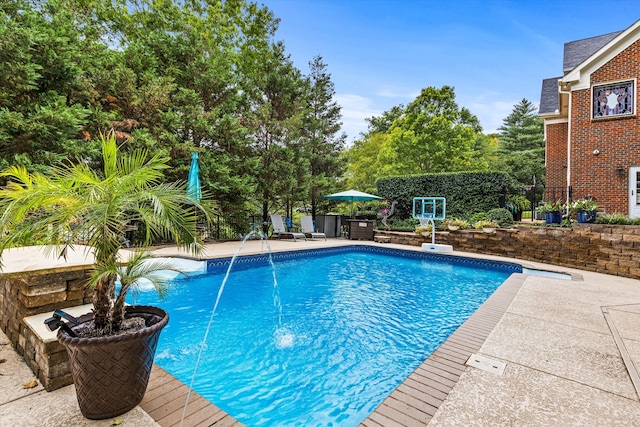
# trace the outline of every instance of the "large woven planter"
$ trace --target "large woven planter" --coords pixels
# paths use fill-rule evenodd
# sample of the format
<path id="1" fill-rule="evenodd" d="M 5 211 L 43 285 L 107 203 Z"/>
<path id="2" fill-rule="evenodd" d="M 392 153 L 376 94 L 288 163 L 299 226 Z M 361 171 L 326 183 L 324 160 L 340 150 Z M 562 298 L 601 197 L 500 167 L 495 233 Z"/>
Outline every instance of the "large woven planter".
<path id="1" fill-rule="evenodd" d="M 117 416 L 130 410 L 140 403 L 146 391 L 155 353 L 161 330 L 167 324 L 169 316 L 165 311 L 156 307 L 144 306 L 129 306 L 126 310 L 126 317 L 144 317 L 147 327 L 134 333 L 116 336 L 93 338 L 75 338 L 60 330 L 58 334 L 58 341 L 66 347 L 69 358 L 78 401 L 82 414 L 88 419 L 104 419 Z M 91 320 L 91 314 L 81 319 L 85 323 Z"/>

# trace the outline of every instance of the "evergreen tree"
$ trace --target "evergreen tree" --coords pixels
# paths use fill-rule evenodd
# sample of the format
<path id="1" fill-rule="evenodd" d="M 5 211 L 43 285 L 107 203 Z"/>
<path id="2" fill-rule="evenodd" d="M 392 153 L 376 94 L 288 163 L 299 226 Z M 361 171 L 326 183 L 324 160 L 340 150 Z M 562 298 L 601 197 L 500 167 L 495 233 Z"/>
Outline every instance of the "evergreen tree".
<path id="1" fill-rule="evenodd" d="M 0 167 L 21 164 L 32 170 L 42 170 L 67 158 L 100 163 L 98 133 L 113 128 L 119 147 L 125 152 L 141 149 L 168 156 L 170 167 L 164 178 L 168 181 L 185 180 L 193 150 L 199 152 L 202 186 L 218 201 L 223 211 L 260 210 L 265 218 L 274 211 L 301 201 L 316 203 L 341 173 L 339 153 L 346 137 L 339 134 L 340 109 L 333 99 L 333 86 L 321 58 L 313 59 L 311 76 L 305 77 L 292 63 L 282 42 L 273 42 L 278 21 L 268 8 L 245 0 L 5 0 L 0 6 Z"/>
<path id="2" fill-rule="evenodd" d="M 303 134 L 306 138 L 306 152 L 308 157 L 310 179 L 308 196 L 303 201 L 310 200 L 312 208 L 312 215 L 315 216 L 317 205 L 323 201 L 323 196 L 335 191 L 336 177 L 341 176 L 343 172 L 343 160 L 339 154 L 344 150 L 346 133 L 340 133 L 341 127 L 341 108 L 334 99 L 335 93 L 334 85 L 321 56 L 317 56 L 309 63 L 310 69 L 310 75 L 307 80 L 308 85 L 307 98 L 307 113 L 305 118 Z"/>
<path id="3" fill-rule="evenodd" d="M 20 164 L 32 171 L 42 171 L 68 157 L 88 160 L 99 156 L 99 145 L 87 140 L 84 136 L 92 119 L 100 120 L 101 112 L 92 94 L 93 57 L 102 57 L 110 54 L 99 40 L 100 33 L 90 20 L 83 20 L 72 6 L 63 0 L 52 0 L 48 2 L 35 2 L 35 6 L 20 0 L 6 0 L 0 8 L 0 168 Z"/>
<path id="4" fill-rule="evenodd" d="M 544 148 L 544 133 L 542 120 L 539 119 L 536 113 L 536 108 L 528 99 L 522 99 L 518 104 L 514 105 L 513 111 L 503 120 L 503 124 L 499 129 L 500 151 L 504 153 L 509 153 L 515 151 L 523 151 Z"/>
<path id="5" fill-rule="evenodd" d="M 503 120 L 503 124 L 498 130 L 500 166 L 522 185 L 532 184 L 534 174 L 538 183 L 544 184 L 545 172 L 545 154 L 543 122 L 536 116 L 536 108 L 528 99 L 524 99 L 515 105 L 510 115 Z"/>
<path id="6" fill-rule="evenodd" d="M 259 160 L 259 166 L 255 172 L 257 191 L 257 200 L 263 221 L 267 221 L 270 214 L 285 207 L 297 185 L 296 178 L 306 180 L 296 173 L 303 169 L 299 163 L 305 159 L 300 153 L 302 119 L 304 112 L 304 80 L 300 72 L 285 54 L 283 44 L 275 43 L 270 52 L 266 52 L 253 64 L 252 85 L 246 87 L 248 96 L 249 108 L 247 119 L 249 131 L 252 136 L 254 154 Z"/>
<path id="7" fill-rule="evenodd" d="M 253 199 L 257 185 L 256 178 L 260 160 L 253 148 L 254 137 L 249 126 L 250 109 L 249 94 L 256 78 L 254 57 L 264 57 L 277 22 L 269 10 L 241 0 L 214 2 L 199 0 L 186 1 L 112 0 L 119 5 L 117 11 L 109 17 L 115 38 L 123 47 L 124 62 L 113 68 L 112 78 L 108 79 L 104 87 L 105 97 L 120 120 L 113 122 L 125 136 L 129 149 L 153 146 L 155 151 L 161 150 L 171 156 L 172 168 L 166 179 L 184 179 L 187 174 L 192 151 L 199 151 L 202 184 L 219 202 L 223 210 L 232 211 L 243 209 L 246 202 Z"/>

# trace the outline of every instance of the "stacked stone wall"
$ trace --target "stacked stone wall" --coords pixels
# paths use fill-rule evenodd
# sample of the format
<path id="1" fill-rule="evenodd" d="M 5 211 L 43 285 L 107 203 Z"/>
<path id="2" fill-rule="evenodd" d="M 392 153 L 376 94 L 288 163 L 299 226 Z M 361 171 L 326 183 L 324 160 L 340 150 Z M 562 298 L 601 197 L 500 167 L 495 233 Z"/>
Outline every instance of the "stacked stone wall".
<path id="1" fill-rule="evenodd" d="M 64 308 L 91 303 L 91 290 L 85 288 L 90 272 L 85 268 L 78 269 L 61 269 L 29 272 L 25 273 L 0 275 L 0 327 L 8 337 L 16 350 L 25 360 L 46 390 L 50 391 L 72 383 L 71 373 L 66 350 L 57 340 L 45 343 L 25 322 L 23 318 L 39 314 L 51 313 L 57 308 Z"/>
<path id="2" fill-rule="evenodd" d="M 503 256 L 640 279 L 640 264 L 636 261 L 640 250 L 640 226 L 623 226 L 594 224 L 577 226 L 572 228 L 526 227 L 515 229 L 499 229 L 490 234 L 472 230 L 436 233 L 436 243 L 451 245 L 457 251 Z M 46 390 L 50 391 L 72 383 L 66 349 L 56 340 L 45 342 L 25 323 L 24 318 L 38 314 L 51 313 L 55 309 L 91 303 L 91 290 L 85 288 L 90 272 L 87 268 L 72 269 L 0 275 L 0 327 L 34 372 Z M 409 232 L 395 232 L 376 230 L 376 236 L 387 236 L 391 243 L 417 246 L 431 242 L 431 238 Z"/>
<path id="3" fill-rule="evenodd" d="M 490 234 L 475 230 L 466 230 L 436 233 L 436 243 L 450 245 L 457 251 L 503 256 L 526 260 L 632 278 L 640 280 L 640 264 L 637 257 L 640 252 L 640 226 L 626 226 L 593 224 L 576 226 L 572 228 L 540 227 L 523 227 L 515 229 L 499 229 Z M 410 232 L 394 232 L 377 230 L 376 235 L 390 236 L 390 243 L 419 246 L 423 243 L 430 243 L 432 239 Z"/>

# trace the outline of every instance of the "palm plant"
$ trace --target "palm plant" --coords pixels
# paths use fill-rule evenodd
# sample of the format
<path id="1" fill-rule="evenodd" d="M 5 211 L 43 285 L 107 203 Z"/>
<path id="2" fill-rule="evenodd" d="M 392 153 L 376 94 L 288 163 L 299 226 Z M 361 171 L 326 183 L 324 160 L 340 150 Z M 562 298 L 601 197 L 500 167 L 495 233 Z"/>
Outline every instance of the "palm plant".
<path id="1" fill-rule="evenodd" d="M 80 242 L 86 242 L 94 257 L 94 270 L 88 285 L 93 287 L 94 323 L 96 329 L 108 335 L 121 329 L 124 318 L 125 297 L 140 277 L 146 276 L 162 292 L 162 281 L 150 274 L 155 269 L 168 267 L 149 260 L 148 247 L 156 239 L 171 240 L 197 255 L 202 249 L 202 243 L 198 236 L 196 224 L 197 214 L 209 220 L 211 211 L 186 194 L 184 183 L 162 183 L 163 171 L 167 169 L 169 158 L 158 154 L 151 156 L 143 149 L 129 154 L 120 153 L 114 136 L 112 132 L 108 136 L 101 135 L 104 170 L 99 173 L 84 163 L 57 166 L 50 175 L 28 173 L 24 167 L 14 166 L 0 174 L 9 182 L 0 192 L 0 255 L 5 248 L 37 244 L 48 245 L 62 256 Z M 126 245 L 126 231 L 133 225 L 141 229 L 142 241 L 135 255 L 129 259 L 121 259 L 120 252 Z M 122 286 L 116 298 L 116 281 L 120 274 Z"/>

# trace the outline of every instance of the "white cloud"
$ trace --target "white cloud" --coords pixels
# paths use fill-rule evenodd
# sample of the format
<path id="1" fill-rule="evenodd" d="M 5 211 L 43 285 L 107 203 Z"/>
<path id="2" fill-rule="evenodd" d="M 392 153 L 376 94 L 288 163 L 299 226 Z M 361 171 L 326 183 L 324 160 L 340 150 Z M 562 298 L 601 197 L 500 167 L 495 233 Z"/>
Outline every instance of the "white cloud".
<path id="1" fill-rule="evenodd" d="M 335 101 L 342 107 L 341 111 L 343 124 L 342 129 L 348 136 L 348 144 L 358 138 L 361 133 L 367 131 L 367 124 L 364 119 L 382 114 L 383 112 L 373 107 L 374 102 L 369 98 L 354 94 L 335 94 Z"/>
<path id="2" fill-rule="evenodd" d="M 480 121 L 484 134 L 497 133 L 499 128 L 503 125 L 503 121 L 513 110 L 514 105 L 520 102 L 521 98 L 515 99 L 506 99 L 505 95 L 497 92 L 485 92 L 471 96 L 466 96 L 459 94 L 456 100 L 459 106 L 463 106 L 470 110 Z M 335 100 L 342 108 L 342 129 L 348 136 L 348 145 L 359 137 L 361 133 L 366 132 L 367 126 L 365 119 L 375 116 L 379 116 L 397 103 L 387 105 L 382 108 L 376 108 L 384 102 L 356 94 L 335 94 Z M 397 92 L 393 97 L 405 97 L 411 101 L 419 95 L 401 95 Z M 382 97 L 384 91 L 375 94 Z"/>
<path id="3" fill-rule="evenodd" d="M 563 44 L 533 29 L 529 26 L 525 24 L 518 20 L 513 20 L 512 23 L 516 28 L 520 29 L 525 36 L 535 41 L 549 50 L 554 50 L 560 48 Z"/>
<path id="4" fill-rule="evenodd" d="M 461 97 L 458 104 L 464 106 L 472 112 L 480 121 L 484 134 L 496 133 L 503 124 L 503 120 L 512 112 L 513 108 L 520 100 L 507 100 L 499 99 L 503 94 L 495 93 L 487 93 L 465 99 Z"/>
<path id="5" fill-rule="evenodd" d="M 420 95 L 420 91 L 416 92 L 403 93 L 403 92 L 396 91 L 392 89 L 383 89 L 375 93 L 377 96 L 385 98 L 399 98 L 409 100 L 413 100 Z"/>

